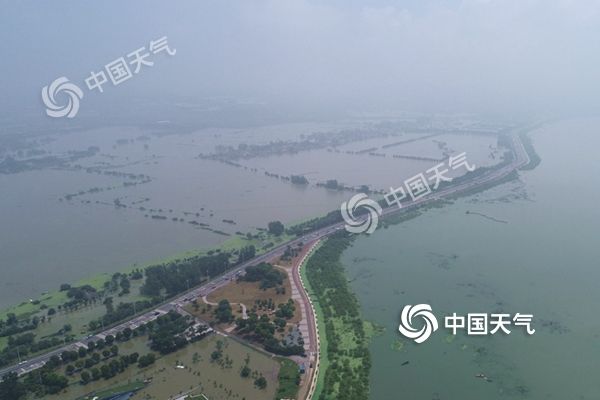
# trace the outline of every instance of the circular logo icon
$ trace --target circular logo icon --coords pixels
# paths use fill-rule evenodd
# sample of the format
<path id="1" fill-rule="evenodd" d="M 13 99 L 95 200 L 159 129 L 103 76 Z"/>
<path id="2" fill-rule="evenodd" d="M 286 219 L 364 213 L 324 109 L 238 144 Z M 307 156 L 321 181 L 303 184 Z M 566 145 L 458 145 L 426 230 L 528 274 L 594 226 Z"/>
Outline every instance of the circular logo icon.
<path id="1" fill-rule="evenodd" d="M 63 76 L 53 81 L 49 86 L 45 86 L 42 90 L 42 100 L 46 107 L 47 107 L 46 112 L 48 116 L 55 118 L 65 117 L 72 118 L 76 115 L 79 109 L 79 102 L 83 95 L 82 90 L 76 85 L 69 81 L 69 79 Z M 57 95 L 62 94 L 67 95 L 67 104 L 59 104 L 57 101 Z"/>
<path id="2" fill-rule="evenodd" d="M 377 227 L 379 218 L 382 213 L 382 208 L 377 202 L 371 199 L 364 193 L 360 193 L 353 196 L 349 201 L 341 203 L 341 210 L 342 216 L 346 224 L 345 228 L 348 232 L 355 233 L 361 233 L 365 232 L 369 234 L 373 233 Z M 365 217 L 355 215 L 360 208 L 364 208 L 368 211 Z"/>
<path id="3" fill-rule="evenodd" d="M 430 305 L 426 304 L 420 304 L 416 305 L 406 305 L 401 312 L 401 319 L 399 327 L 399 332 L 406 337 L 413 340 L 417 343 L 421 343 L 428 339 L 430 335 L 438 329 L 438 324 L 437 320 L 433 314 Z M 420 317 L 424 323 L 422 327 L 418 329 L 413 326 L 413 318 Z"/>

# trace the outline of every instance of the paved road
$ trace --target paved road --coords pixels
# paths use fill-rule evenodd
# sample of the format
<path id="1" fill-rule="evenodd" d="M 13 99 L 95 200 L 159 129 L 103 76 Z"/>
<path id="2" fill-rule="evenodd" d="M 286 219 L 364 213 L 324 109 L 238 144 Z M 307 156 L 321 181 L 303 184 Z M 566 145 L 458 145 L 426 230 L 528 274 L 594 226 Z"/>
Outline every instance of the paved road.
<path id="1" fill-rule="evenodd" d="M 113 335 L 127 327 L 134 328 L 172 310 L 176 310 L 198 298 L 206 296 L 214 290 L 223 286 L 243 272 L 248 266 L 267 261 L 282 255 L 286 248 L 301 243 L 309 243 L 328 236 L 344 228 L 344 222 L 339 222 L 300 237 L 278 246 L 240 265 L 207 283 L 193 289 L 165 304 L 105 331 L 99 334 L 92 335 L 53 351 L 33 358 L 16 365 L 0 370 L 0 376 L 14 371 L 21 375 L 42 366 L 52 355 L 58 355 L 66 350 L 75 350 L 82 346 L 86 346 L 89 341 L 96 341 L 109 335 Z M 400 209 L 396 206 L 385 208 L 381 218 L 400 212 L 404 212 L 426 203 L 450 196 L 502 179 L 517 169 L 529 163 L 529 158 L 518 135 L 511 135 L 514 156 L 511 163 L 501 168 L 492 170 L 477 177 L 470 181 L 435 191 L 425 197 L 412 201 L 407 200 Z M 367 216 L 361 217 L 364 221 Z"/>
<path id="2" fill-rule="evenodd" d="M 309 238 L 323 237 L 331 234 L 337 230 L 343 228 L 343 225 L 331 227 L 327 227 L 309 235 L 303 236 L 276 247 L 236 267 L 224 274 L 203 285 L 193 289 L 168 302 L 154 309 L 125 322 L 115 326 L 100 333 L 88 336 L 78 341 L 39 356 L 30 359 L 16 365 L 0 370 L 0 376 L 13 371 L 21 375 L 31 371 L 40 367 L 54 355 L 58 355 L 66 350 L 77 350 L 79 347 L 86 346 L 88 342 L 103 339 L 109 335 L 115 336 L 117 332 L 121 331 L 127 327 L 134 329 L 140 325 L 156 319 L 161 315 L 165 314 L 172 310 L 177 310 L 195 299 L 206 296 L 213 291 L 225 285 L 244 271 L 246 267 L 262 262 L 268 261 L 283 254 L 288 245 L 293 246 L 302 242 L 306 243 Z"/>
<path id="3" fill-rule="evenodd" d="M 313 385 L 314 377 L 317 372 L 316 367 L 318 365 L 319 353 L 319 340 L 316 325 L 317 322 L 312 305 L 304 286 L 301 277 L 300 268 L 311 252 L 320 241 L 317 240 L 307 244 L 299 258 L 294 264 L 291 271 L 292 287 L 292 294 L 296 290 L 301 301 L 302 320 L 300 323 L 300 329 L 303 335 L 305 342 L 304 348 L 307 356 L 300 358 L 300 362 L 304 363 L 305 369 L 305 374 L 298 392 L 298 399 L 310 399 L 312 395 L 311 389 Z"/>

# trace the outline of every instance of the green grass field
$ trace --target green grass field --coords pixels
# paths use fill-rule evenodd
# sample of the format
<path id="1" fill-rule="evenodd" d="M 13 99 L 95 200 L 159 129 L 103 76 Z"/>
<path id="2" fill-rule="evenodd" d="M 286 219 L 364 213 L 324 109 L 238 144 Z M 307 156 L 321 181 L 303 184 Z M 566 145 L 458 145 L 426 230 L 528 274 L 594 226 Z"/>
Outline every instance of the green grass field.
<path id="1" fill-rule="evenodd" d="M 369 387 L 370 356 L 368 349 L 369 337 L 365 331 L 372 332 L 371 325 L 366 328 L 360 314 L 359 304 L 349 287 L 340 258 L 341 254 L 350 244 L 352 239 L 342 232 L 327 239 L 306 262 L 303 277 L 308 278 L 310 295 L 316 309 L 321 341 L 320 356 L 320 368 L 314 400 L 324 400 L 344 398 L 351 399 L 363 399 L 368 397 Z"/>
<path id="2" fill-rule="evenodd" d="M 300 376 L 298 365 L 294 362 L 288 359 L 282 358 L 280 361 L 281 367 L 278 379 L 279 386 L 276 395 L 275 399 L 295 399 L 298 392 Z"/>

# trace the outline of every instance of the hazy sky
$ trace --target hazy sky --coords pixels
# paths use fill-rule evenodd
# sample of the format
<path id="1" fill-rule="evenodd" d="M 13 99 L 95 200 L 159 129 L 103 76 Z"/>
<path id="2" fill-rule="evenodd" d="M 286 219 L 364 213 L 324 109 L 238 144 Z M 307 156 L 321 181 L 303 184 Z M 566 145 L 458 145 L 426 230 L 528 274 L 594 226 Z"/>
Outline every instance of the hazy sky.
<path id="1" fill-rule="evenodd" d="M 422 111 L 450 111 L 515 113 L 572 111 L 579 109 L 595 112 L 600 105 L 600 55 L 600 2 L 591 0 L 564 0 L 346 1 L 275 0 L 271 1 L 14 1 L 2 0 L 0 11 L 1 90 L 3 103 L 30 105 L 43 111 L 39 100 L 41 87 L 62 75 L 81 85 L 89 73 L 165 34 L 178 53 L 173 57 L 156 56 L 154 66 L 117 87 L 107 87 L 104 94 L 88 93 L 96 101 L 125 101 L 131 96 L 168 99 L 172 96 L 249 98 L 269 104 L 307 105 L 318 108 L 341 107 L 351 110 L 406 109 Z"/>

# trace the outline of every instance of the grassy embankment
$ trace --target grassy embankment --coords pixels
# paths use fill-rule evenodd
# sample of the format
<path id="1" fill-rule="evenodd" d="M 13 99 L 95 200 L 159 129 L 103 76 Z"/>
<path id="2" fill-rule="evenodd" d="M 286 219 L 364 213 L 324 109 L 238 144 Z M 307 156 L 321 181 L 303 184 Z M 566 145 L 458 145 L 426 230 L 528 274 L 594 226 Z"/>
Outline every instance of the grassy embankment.
<path id="1" fill-rule="evenodd" d="M 115 270 L 122 273 L 128 273 L 136 269 L 143 269 L 151 265 L 166 264 L 183 260 L 192 257 L 205 255 L 212 251 L 232 251 L 248 245 L 254 245 L 256 248 L 257 255 L 263 253 L 270 248 L 286 242 L 293 238 L 284 233 L 280 236 L 276 236 L 265 234 L 263 239 L 249 239 L 239 235 L 232 237 L 225 241 L 221 245 L 214 248 L 186 251 L 165 258 L 149 261 L 142 264 L 136 264 Z M 38 298 L 36 302 L 25 301 L 17 305 L 0 310 L 0 319 L 5 319 L 8 313 L 13 313 L 22 318 L 33 315 L 40 310 L 40 306 L 45 305 L 48 307 L 56 307 L 69 300 L 65 291 L 54 290 L 44 294 Z M 86 278 L 72 284 L 73 287 L 78 286 L 89 285 L 99 290 L 103 288 L 104 283 L 111 279 L 112 273 L 102 273 L 89 278 Z M 148 299 L 147 297 L 139 295 L 132 295 L 125 300 L 132 301 Z"/>
<path id="2" fill-rule="evenodd" d="M 88 323 L 103 316 L 106 312 L 102 301 L 81 305 L 75 310 L 60 309 L 61 305 L 70 300 L 67 296 L 67 291 L 56 291 L 44 295 L 36 301 L 24 302 L 19 305 L 0 312 L 0 319 L 5 319 L 8 313 L 14 313 L 20 321 L 35 317 L 41 321 L 35 329 L 27 332 L 34 333 L 37 340 L 53 337 L 65 342 L 89 333 Z M 291 238 L 286 233 L 276 237 L 265 232 L 261 232 L 251 238 L 238 236 L 227 241 L 221 246 L 217 248 L 183 253 L 157 262 L 149 262 L 142 265 L 133 265 L 123 272 L 130 272 L 136 269 L 143 269 L 152 265 L 167 265 L 174 262 L 186 260 L 195 255 L 203 256 L 220 251 L 230 253 L 231 262 L 235 262 L 237 255 L 237 250 L 245 246 L 255 245 L 257 255 Z M 112 293 L 106 294 L 114 298 L 114 303 L 130 303 L 150 299 L 150 297 L 139 294 L 139 289 L 144 280 L 131 280 L 131 289 L 128 294 L 121 296 Z M 90 285 L 100 292 L 104 287 L 105 282 L 109 282 L 113 274 L 101 274 L 92 278 L 81 281 L 72 286 Z M 3 336 L 0 340 L 0 351 L 6 349 L 7 343 L 7 338 Z M 45 318 L 47 313 L 52 308 L 57 309 L 56 313 L 49 318 Z M 27 354 L 27 358 L 39 353 L 35 351 Z M 68 325 L 71 329 L 67 332 L 63 331 L 63 327 Z M 41 352 L 50 351 L 53 347 L 43 349 Z M 144 308 L 138 308 L 137 312 L 144 312 Z"/>
<path id="3" fill-rule="evenodd" d="M 342 231 L 326 240 L 307 261 L 304 272 L 308 282 L 311 298 L 315 304 L 321 337 L 320 360 L 320 371 L 314 399 L 368 399 L 369 389 L 369 374 L 371 363 L 368 348 L 369 337 L 366 332 L 373 331 L 370 327 L 366 329 L 359 311 L 359 303 L 349 287 L 340 258 L 344 250 L 350 245 L 352 238 Z"/>

